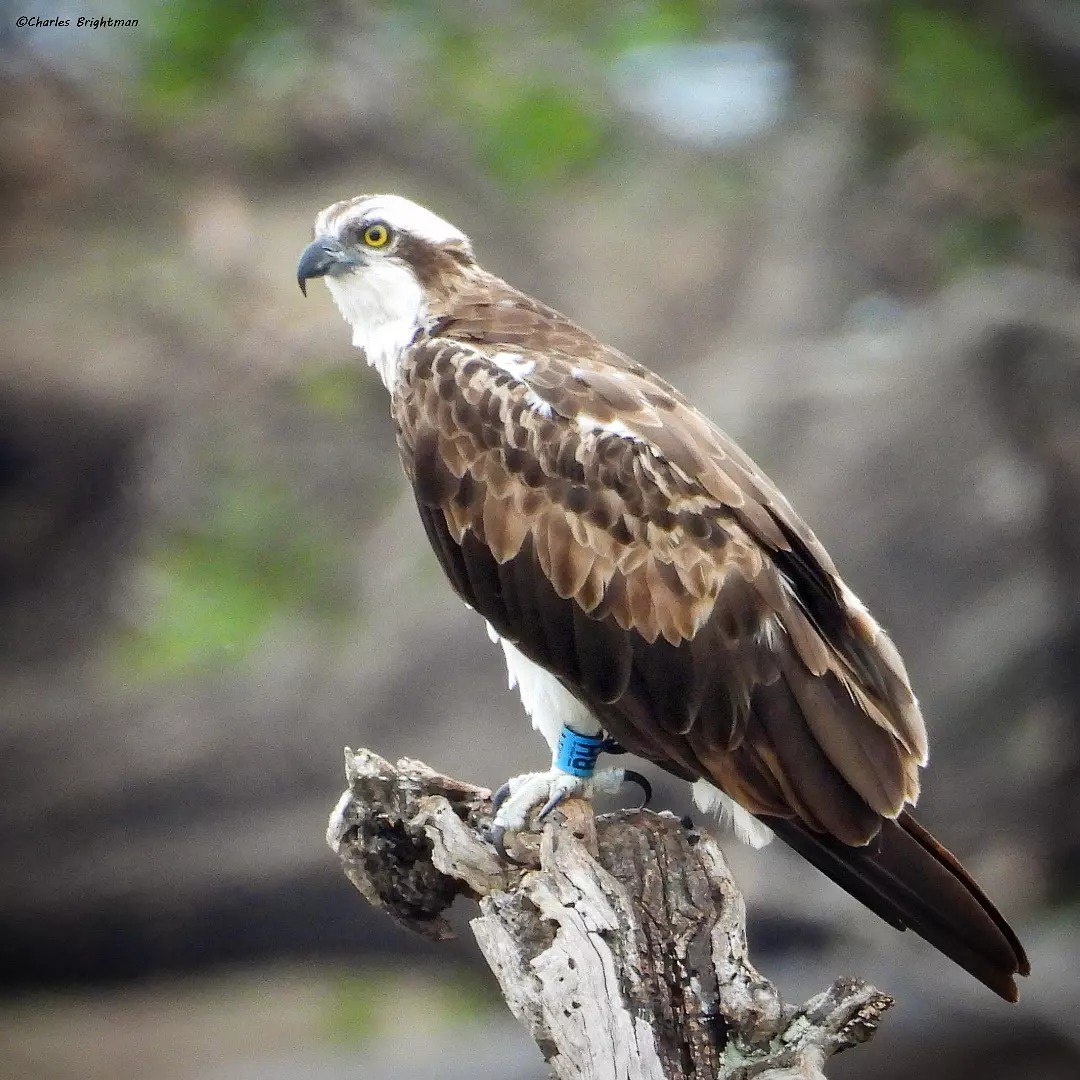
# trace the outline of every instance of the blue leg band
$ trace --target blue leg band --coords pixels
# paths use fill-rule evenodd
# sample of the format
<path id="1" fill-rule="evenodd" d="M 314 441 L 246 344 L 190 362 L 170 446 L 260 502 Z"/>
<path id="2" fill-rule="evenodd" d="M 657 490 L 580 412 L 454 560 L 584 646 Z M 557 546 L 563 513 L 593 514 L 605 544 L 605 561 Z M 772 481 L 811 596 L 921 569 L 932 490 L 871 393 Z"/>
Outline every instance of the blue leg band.
<path id="1" fill-rule="evenodd" d="M 608 741 L 602 733 L 593 736 L 583 735 L 569 728 L 564 725 L 559 735 L 556 762 L 556 767 L 577 777 L 588 778 L 593 775 L 598 755 L 606 749 L 605 745 Z"/>

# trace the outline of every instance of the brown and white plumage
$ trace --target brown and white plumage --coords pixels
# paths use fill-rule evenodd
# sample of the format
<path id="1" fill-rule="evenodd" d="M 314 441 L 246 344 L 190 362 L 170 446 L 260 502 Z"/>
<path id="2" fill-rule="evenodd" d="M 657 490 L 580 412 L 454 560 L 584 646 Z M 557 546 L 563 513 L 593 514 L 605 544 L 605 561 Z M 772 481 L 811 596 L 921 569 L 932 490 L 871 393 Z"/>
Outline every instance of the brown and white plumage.
<path id="1" fill-rule="evenodd" d="M 956 860 L 910 818 L 927 750 L 923 720 L 897 649 L 839 577 L 826 551 L 773 484 L 738 447 L 668 384 L 556 312 L 480 269 L 463 234 L 415 205 L 388 195 L 341 202 L 321 213 L 299 277 L 325 276 L 361 347 L 389 386 L 401 458 L 432 546 L 454 589 L 490 623 L 535 722 L 551 741 L 550 727 L 535 715 L 546 709 L 561 722 L 599 726 L 625 747 L 686 780 L 705 782 L 784 839 L 895 927 L 911 927 L 1004 997 L 1015 999 L 1014 974 L 1029 970 L 1019 940 Z M 375 223 L 387 228 L 386 250 L 366 250 L 363 232 Z"/>

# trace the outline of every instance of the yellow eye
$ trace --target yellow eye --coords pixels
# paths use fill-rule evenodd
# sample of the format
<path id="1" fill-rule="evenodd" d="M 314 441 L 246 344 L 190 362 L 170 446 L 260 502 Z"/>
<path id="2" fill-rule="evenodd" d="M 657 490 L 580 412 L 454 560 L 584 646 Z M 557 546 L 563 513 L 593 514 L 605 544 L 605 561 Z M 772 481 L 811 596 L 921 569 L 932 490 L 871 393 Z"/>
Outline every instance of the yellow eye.
<path id="1" fill-rule="evenodd" d="M 376 248 L 384 246 L 388 243 L 390 236 L 388 228 L 382 223 L 370 224 L 364 231 L 363 236 L 364 243 L 368 246 Z"/>

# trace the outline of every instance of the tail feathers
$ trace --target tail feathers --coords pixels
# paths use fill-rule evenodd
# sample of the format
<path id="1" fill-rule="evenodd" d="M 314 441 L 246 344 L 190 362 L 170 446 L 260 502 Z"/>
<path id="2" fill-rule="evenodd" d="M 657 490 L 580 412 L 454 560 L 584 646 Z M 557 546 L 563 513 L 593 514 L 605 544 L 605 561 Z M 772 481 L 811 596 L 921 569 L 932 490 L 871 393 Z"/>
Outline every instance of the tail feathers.
<path id="1" fill-rule="evenodd" d="M 1014 1002 L 1019 998 L 1013 975 L 1029 975 L 1030 967 L 1023 948 L 1012 929 L 953 854 L 943 847 L 905 811 L 896 820 L 884 819 L 879 836 L 866 847 L 850 847 L 824 834 L 813 832 L 797 820 L 770 818 L 762 819 L 795 850 L 886 921 L 900 930 L 910 928 L 1004 999 Z"/>

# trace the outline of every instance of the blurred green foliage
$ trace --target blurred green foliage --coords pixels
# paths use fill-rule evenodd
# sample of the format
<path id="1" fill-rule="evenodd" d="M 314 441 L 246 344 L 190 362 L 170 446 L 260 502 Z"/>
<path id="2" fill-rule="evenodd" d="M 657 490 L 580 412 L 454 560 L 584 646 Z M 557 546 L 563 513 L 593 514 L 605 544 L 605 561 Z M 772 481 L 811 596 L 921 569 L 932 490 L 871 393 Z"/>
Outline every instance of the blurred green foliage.
<path id="1" fill-rule="evenodd" d="M 890 102 L 902 120 L 916 127 L 954 139 L 962 139 L 991 154 L 1006 156 L 1029 151 L 1058 128 L 1059 118 L 1053 104 L 1016 61 L 1007 44 L 973 18 L 915 3 L 890 3 L 887 24 L 893 64 L 890 74 Z"/>
<path id="2" fill-rule="evenodd" d="M 710 26 L 715 23 L 725 5 L 721 3 L 704 3 L 697 0 L 660 0 L 658 2 L 595 5 L 607 17 L 596 51 L 609 55 L 616 55 L 633 48 L 647 45 L 691 41 L 703 38 Z"/>
<path id="3" fill-rule="evenodd" d="M 426 34 L 456 33 L 476 36 L 512 47 L 520 58 L 534 63 L 538 58 L 537 42 L 562 43 L 566 49 L 562 56 L 572 56 L 579 47 L 586 58 L 610 55 L 637 45 L 692 40 L 703 36 L 708 28 L 724 16 L 731 5 L 727 0 L 627 0 L 621 3 L 606 3 L 601 0 L 525 0 L 500 10 L 501 20 L 492 19 L 492 13 L 479 5 L 472 8 L 456 0 L 383 0 L 380 8 L 389 13 L 406 14 L 413 25 Z"/>
<path id="4" fill-rule="evenodd" d="M 228 481 L 217 494 L 201 528 L 174 531 L 144 561 L 154 598 L 143 622 L 120 637 L 116 661 L 123 676 L 141 681 L 175 676 L 216 665 L 232 665 L 246 658 L 277 621 L 296 617 L 336 623 L 350 613 L 350 604 L 335 585 L 342 579 L 347 546 L 304 517 L 302 509 L 287 488 L 266 480 L 249 479 Z"/>
<path id="5" fill-rule="evenodd" d="M 558 181 L 597 162 L 611 138 L 610 130 L 584 100 L 565 88 L 551 85 L 521 88 L 496 105 L 487 123 L 477 130 L 478 151 L 481 159 L 492 174 L 513 188 L 529 187 L 542 182 Z"/>
<path id="6" fill-rule="evenodd" d="M 484 20 L 466 18 L 462 5 L 438 0 L 415 0 L 388 5 L 394 10 L 409 9 L 430 56 L 427 100 L 440 114 L 452 118 L 472 139 L 479 160 L 491 175 L 511 191 L 557 185 L 585 172 L 618 151 L 619 123 L 607 100 L 603 76 L 610 60 L 630 48 L 652 43 L 694 40 L 704 34 L 719 5 L 701 0 L 643 0 L 622 4 L 599 3 L 591 0 L 522 3 L 518 26 L 494 26 Z"/>
<path id="7" fill-rule="evenodd" d="M 327 1034 L 332 1040 L 353 1044 L 384 1035 L 402 1025 L 402 1003 L 407 1002 L 408 1011 L 422 1017 L 426 1033 L 457 1029 L 471 1024 L 482 1023 L 495 1012 L 504 1010 L 505 1006 L 493 978 L 482 973 L 460 968 L 440 972 L 437 980 L 419 980 L 413 971 L 371 966 L 363 970 L 341 973 L 333 987 L 333 1006 L 326 1023 Z"/>
<path id="8" fill-rule="evenodd" d="M 371 379 L 370 374 L 355 363 L 350 363 L 313 371 L 300 377 L 296 384 L 297 397 L 308 407 L 331 419 L 343 421 L 353 419 L 370 408 L 371 396 L 377 396 L 377 407 L 385 407 L 383 389 L 376 380 Z"/>
<path id="9" fill-rule="evenodd" d="M 556 185 L 593 168 L 617 147 L 618 124 L 607 104 L 603 76 L 609 60 L 638 45 L 699 39 L 721 16 L 726 5 L 707 0 L 635 0 L 621 5 L 589 0 L 527 0 L 494 19 L 484 9 L 449 0 L 386 0 L 371 7 L 335 8 L 326 3 L 304 6 L 288 0 L 175 0 L 147 4 L 148 37 L 141 70 L 144 100 L 158 120 L 235 90 L 253 68 L 252 57 L 273 55 L 276 39 L 309 54 L 308 70 L 316 70 L 333 43 L 327 39 L 324 25 L 355 18 L 355 33 L 384 35 L 389 47 L 421 52 L 415 89 L 428 114 L 458 127 L 473 145 L 479 163 L 511 192 Z"/>
<path id="10" fill-rule="evenodd" d="M 943 267 L 949 277 L 980 267 L 987 266 L 1008 258 L 1014 253 L 1022 226 L 1017 216 L 1006 214 L 979 216 L 970 213 L 965 215 L 959 214 L 943 224 L 937 239 Z"/>
<path id="11" fill-rule="evenodd" d="M 146 18 L 150 31 L 143 67 L 144 90 L 159 104 L 180 106 L 221 86 L 242 67 L 251 52 L 288 28 L 301 14 L 303 9 L 279 0 L 172 0 L 147 5 Z"/>
<path id="12" fill-rule="evenodd" d="M 383 1014 L 386 1002 L 393 989 L 393 979 L 386 971 L 372 971 L 342 973 L 335 979 L 332 991 L 333 995 L 331 1008 L 326 1020 L 327 1035 L 336 1041 L 358 1043 L 378 1036 L 382 1027 Z"/>
<path id="13" fill-rule="evenodd" d="M 327 28 L 352 20 L 354 33 L 384 35 L 389 47 L 417 54 L 415 90 L 425 110 L 458 127 L 473 143 L 479 163 L 512 191 L 559 184 L 593 167 L 616 148 L 620 122 L 606 104 L 605 65 L 629 49 L 648 44 L 699 40 L 718 30 L 737 5 L 707 0 L 632 0 L 614 5 L 597 0 L 522 0 L 493 18 L 487 9 L 450 0 L 382 0 L 370 6 L 300 5 L 291 0 L 156 0 L 144 9 L 150 30 L 143 61 L 143 90 L 161 113 L 232 91 L 250 74 L 252 57 L 274 57 L 280 67 L 283 51 L 308 53 L 307 70 L 315 70 L 334 45 Z M 1005 42 L 972 17 L 918 0 L 902 0 L 882 6 L 890 54 L 889 100 L 897 116 L 907 125 L 969 142 L 987 152 L 1005 156 L 1030 150 L 1060 126 L 1058 112 Z M 275 41 L 288 41 L 288 50 L 274 49 Z"/>

